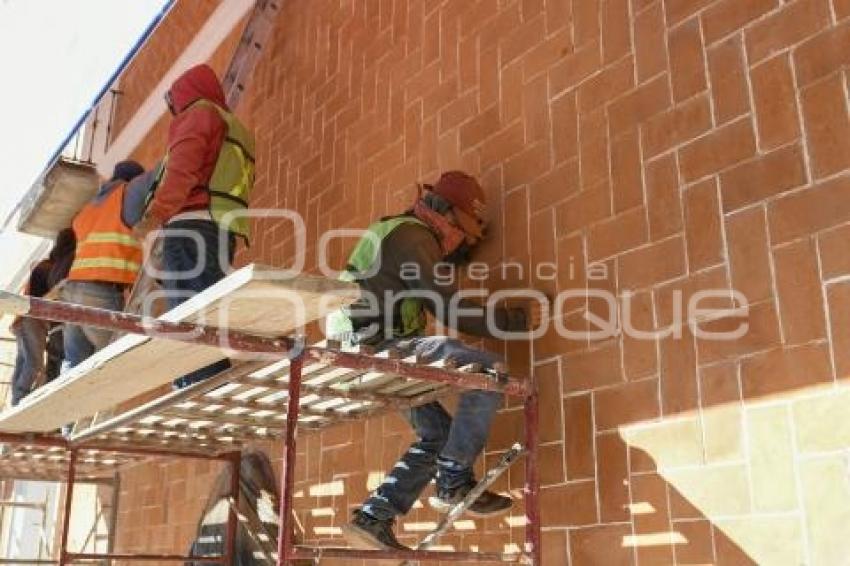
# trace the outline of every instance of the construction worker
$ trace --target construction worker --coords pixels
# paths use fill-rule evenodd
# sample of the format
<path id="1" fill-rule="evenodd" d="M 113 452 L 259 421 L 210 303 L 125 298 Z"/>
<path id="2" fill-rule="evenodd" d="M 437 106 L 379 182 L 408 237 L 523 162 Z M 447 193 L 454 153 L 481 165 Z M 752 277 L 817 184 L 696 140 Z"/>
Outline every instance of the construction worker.
<path id="1" fill-rule="evenodd" d="M 12 387 L 11 405 L 15 406 L 28 394 L 43 372 L 48 382 L 55 378 L 58 373 L 55 344 L 50 344 L 49 335 L 51 323 L 44 320 L 26 317 L 17 317 L 9 329 L 16 335 L 17 356 L 11 381 Z M 55 279 L 54 275 L 61 266 L 68 264 L 66 256 L 74 257 L 74 236 L 71 230 L 60 231 L 48 257 L 35 265 L 23 293 L 35 297 L 45 297 L 60 279 Z M 45 353 L 48 354 L 45 367 Z"/>
<path id="2" fill-rule="evenodd" d="M 132 234 L 131 228 L 123 222 L 121 214 L 127 182 L 144 172 L 144 168 L 135 161 L 127 160 L 116 164 L 111 178 L 101 186 L 97 194 L 75 217 L 72 224 L 77 243 L 75 255 L 66 280 L 61 289 L 61 298 L 66 302 L 117 311 L 123 310 L 126 290 L 134 283 L 141 265 L 142 257 L 141 245 Z M 65 363 L 67 368 L 74 367 L 110 342 L 113 335 L 112 331 L 76 324 L 66 323 L 64 330 Z"/>
<path id="3" fill-rule="evenodd" d="M 425 336 L 427 310 L 441 322 L 465 333 L 484 337 L 494 335 L 479 304 L 476 314 L 469 314 L 477 304 L 465 299 L 452 303 L 458 288 L 455 282 L 438 278 L 439 266 L 447 262 L 458 265 L 468 261 L 470 250 L 484 238 L 485 194 L 476 179 L 460 171 L 445 172 L 434 185 L 422 186 L 415 206 L 400 216 L 384 218 L 371 226 L 352 251 L 342 278 L 359 283 L 362 299 L 329 317 L 327 335 L 351 343 L 398 349 L 404 355 L 415 355 L 427 362 L 450 358 L 460 365 L 478 363 L 489 369 L 502 363 L 496 354 L 472 348 L 455 339 L 439 336 Z M 406 514 L 436 474 L 437 494 L 428 501 L 435 508 L 445 513 L 476 485 L 472 466 L 486 444 L 492 420 L 502 403 L 502 394 L 491 391 L 467 391 L 462 394 L 453 419 L 438 401 L 411 409 L 405 415 L 418 438 L 343 529 L 346 538 L 355 545 L 381 549 L 404 549 L 392 531 L 396 516 Z M 492 314 L 499 331 L 527 331 L 540 324 L 541 307 L 530 305 L 516 308 L 498 307 Z M 513 504 L 509 498 L 485 490 L 468 511 L 476 516 L 490 516 L 507 512 Z M 453 303 L 459 309 L 454 313 L 449 312 Z"/>
<path id="4" fill-rule="evenodd" d="M 237 237 L 248 239 L 249 222 L 245 214 L 254 178 L 254 137 L 227 108 L 222 85 L 209 65 L 201 64 L 191 68 L 178 77 L 166 94 L 166 103 L 173 117 L 169 128 L 168 147 L 156 182 L 149 195 L 146 211 L 134 228 L 134 233 L 142 242 L 155 231 L 161 230 L 163 275 L 160 279 L 166 293 L 169 308 L 173 308 L 222 279 L 233 262 Z M 216 374 L 230 366 L 226 359 L 175 381 L 175 386 L 184 386 Z"/>

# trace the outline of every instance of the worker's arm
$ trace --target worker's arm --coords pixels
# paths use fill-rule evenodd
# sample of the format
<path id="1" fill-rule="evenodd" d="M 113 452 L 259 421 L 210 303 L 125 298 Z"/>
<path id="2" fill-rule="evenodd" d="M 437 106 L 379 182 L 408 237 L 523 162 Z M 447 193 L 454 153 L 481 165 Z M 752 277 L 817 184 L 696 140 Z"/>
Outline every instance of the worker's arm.
<path id="1" fill-rule="evenodd" d="M 170 138 L 167 161 L 164 173 L 146 215 L 153 218 L 162 224 L 178 213 L 184 205 L 192 189 L 207 183 L 208 179 L 204 177 L 204 171 L 210 170 L 210 161 L 214 162 L 225 133 L 223 121 L 215 109 L 204 106 L 188 109 L 185 116 L 181 115 L 176 118 L 175 129 Z"/>
<path id="2" fill-rule="evenodd" d="M 130 181 L 125 190 L 121 214 L 122 222 L 128 227 L 132 227 L 139 223 L 143 216 L 148 196 L 155 182 L 156 168 L 136 177 Z"/>
<path id="3" fill-rule="evenodd" d="M 455 304 L 458 309 L 470 310 L 479 314 L 468 314 L 456 317 L 456 324 L 452 324 L 452 302 L 458 291 L 457 282 L 448 278 L 438 277 L 439 268 L 435 273 L 435 267 L 444 261 L 441 248 L 436 239 L 427 231 L 415 226 L 401 226 L 388 237 L 394 240 L 386 248 L 391 262 L 403 267 L 417 265 L 419 278 L 402 276 L 408 289 L 436 293 L 442 300 L 437 304 L 433 301 L 425 300 L 426 307 L 443 325 L 452 326 L 464 333 L 484 337 L 491 337 L 492 333 L 488 327 L 486 309 L 477 301 L 464 298 Z M 514 308 L 496 307 L 493 316 L 498 331 L 518 332 L 528 330 L 530 321 L 527 308 Z M 401 273 L 412 273 L 414 269 L 402 269 Z"/>

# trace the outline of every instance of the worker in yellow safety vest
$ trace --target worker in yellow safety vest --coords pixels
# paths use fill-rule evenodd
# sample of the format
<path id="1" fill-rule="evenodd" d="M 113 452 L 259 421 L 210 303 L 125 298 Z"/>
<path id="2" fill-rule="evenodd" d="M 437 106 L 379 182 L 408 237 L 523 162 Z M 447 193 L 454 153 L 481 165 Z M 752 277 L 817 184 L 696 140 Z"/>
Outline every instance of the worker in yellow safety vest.
<path id="1" fill-rule="evenodd" d="M 110 180 L 103 184 L 97 194 L 74 218 L 72 226 L 77 242 L 76 252 L 66 281 L 61 288 L 61 298 L 66 302 L 117 311 L 124 310 L 125 292 L 134 284 L 142 262 L 142 247 L 122 218 L 122 209 L 127 183 L 144 172 L 144 168 L 136 162 L 127 160 L 117 164 Z M 88 326 L 68 323 L 64 330 L 65 367 L 73 367 L 108 344 L 113 332 Z"/>

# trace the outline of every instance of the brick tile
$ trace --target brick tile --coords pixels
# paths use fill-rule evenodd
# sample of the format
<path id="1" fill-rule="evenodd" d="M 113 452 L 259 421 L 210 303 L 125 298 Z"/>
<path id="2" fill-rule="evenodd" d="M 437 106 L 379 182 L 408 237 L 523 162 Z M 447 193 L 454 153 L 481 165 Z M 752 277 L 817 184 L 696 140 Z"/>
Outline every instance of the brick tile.
<path id="1" fill-rule="evenodd" d="M 828 28 L 806 41 L 794 51 L 794 65 L 797 77 L 798 86 L 801 88 L 815 81 L 828 75 L 850 63 L 850 52 L 846 48 L 850 40 L 850 22 L 843 22 L 836 26 Z"/>
<path id="2" fill-rule="evenodd" d="M 542 511 L 542 521 L 549 527 L 573 527 L 595 523 L 597 519 L 596 498 L 596 486 L 594 481 L 578 481 L 541 490 L 541 498 L 547 502 Z"/>
<path id="3" fill-rule="evenodd" d="M 605 68 L 599 73 L 578 86 L 578 97 L 579 109 L 581 113 L 587 113 L 614 99 L 634 86 L 634 62 L 633 57 L 629 56 Z"/>
<path id="4" fill-rule="evenodd" d="M 620 343 L 615 338 L 591 350 L 568 354 L 563 357 L 564 392 L 566 393 L 592 389 L 623 382 L 622 370 L 620 362 Z"/>
<path id="5" fill-rule="evenodd" d="M 531 146 L 509 159 L 505 164 L 503 172 L 504 186 L 508 189 L 530 182 L 538 178 L 549 170 L 551 166 L 551 157 L 550 148 L 548 143 L 541 142 L 536 145 Z"/>
<path id="6" fill-rule="evenodd" d="M 523 125 L 521 121 L 517 121 L 488 138 L 480 145 L 480 160 L 482 168 L 487 169 L 495 165 L 500 164 L 521 151 L 525 148 L 525 137 Z M 461 151 L 466 150 L 465 146 L 461 146 Z"/>
<path id="7" fill-rule="evenodd" d="M 684 194 L 685 229 L 687 244 L 688 267 L 691 272 L 698 271 L 712 265 L 722 262 L 724 258 L 724 248 L 720 207 L 718 197 L 716 180 L 710 179 L 687 189 Z"/>
<path id="8" fill-rule="evenodd" d="M 573 566 L 591 566 L 601 564 L 608 566 L 631 566 L 635 564 L 631 548 L 623 546 L 623 538 L 631 535 L 631 527 L 627 525 L 601 525 L 578 529 L 570 530 L 570 546 Z"/>
<path id="9" fill-rule="evenodd" d="M 530 194 L 532 211 L 537 211 L 548 208 L 565 199 L 579 190 L 579 171 L 577 159 L 572 159 L 555 168 L 532 184 Z"/>
<path id="10" fill-rule="evenodd" d="M 847 379 L 850 374 L 850 328 L 846 323 L 850 314 L 850 283 L 845 282 L 830 285 L 827 289 L 827 299 L 830 311 L 831 334 L 832 344 L 832 353 L 837 379 Z"/>
<path id="11" fill-rule="evenodd" d="M 681 293 L 681 312 L 683 316 L 687 315 L 688 305 L 695 293 L 702 291 L 728 290 L 726 268 L 724 264 L 658 287 L 654 291 L 655 297 L 657 325 L 661 328 L 668 328 L 681 318 L 674 317 L 677 293 Z M 716 298 L 711 300 L 704 298 L 700 303 L 700 307 L 731 308 L 731 298 L 724 297 L 723 299 Z"/>
<path id="12" fill-rule="evenodd" d="M 654 318 L 654 306 L 651 293 L 647 292 L 632 294 L 627 301 L 624 296 L 621 315 L 624 332 L 622 345 L 624 374 L 628 380 L 634 380 L 658 374 L 657 345 L 655 338 L 645 335 L 655 329 Z"/>
<path id="13" fill-rule="evenodd" d="M 787 143 L 800 137 L 796 98 L 789 58 L 785 55 L 778 55 L 752 69 L 751 73 L 756 111 L 760 148 L 771 149 Z"/>
<path id="14" fill-rule="evenodd" d="M 680 159 L 679 163 L 681 175 L 687 183 L 729 167 L 754 155 L 756 151 L 754 134 L 750 120 L 745 117 L 718 129 L 706 136 L 698 139 L 684 146 L 679 152 Z"/>
<path id="15" fill-rule="evenodd" d="M 750 304 L 748 316 L 739 318 L 728 318 L 704 323 L 700 325 L 703 332 L 712 333 L 734 333 L 741 327 L 742 323 L 747 325 L 745 334 L 741 338 L 730 340 L 721 340 L 705 337 L 697 339 L 698 354 L 700 362 L 704 364 L 733 359 L 752 353 L 778 347 L 780 340 L 778 321 L 773 301 L 765 301 L 760 303 Z"/>
<path id="16" fill-rule="evenodd" d="M 477 114 L 477 96 L 475 92 L 471 92 L 458 98 L 443 108 L 439 113 L 439 133 L 441 134 L 452 128 L 455 128 L 467 119 Z"/>
<path id="17" fill-rule="evenodd" d="M 654 475 L 646 475 L 632 476 L 631 480 L 632 492 L 632 504 L 641 512 L 632 514 L 635 527 L 635 532 L 638 537 L 642 535 L 653 537 L 670 531 L 669 512 L 667 501 L 667 485 L 662 476 Z M 652 543 L 637 546 L 638 563 L 658 565 L 674 563 L 673 550 L 673 544 L 659 540 Z"/>
<path id="18" fill-rule="evenodd" d="M 837 19 L 841 20 L 850 16 L 850 0 L 832 0 L 832 3 Z"/>
<path id="19" fill-rule="evenodd" d="M 741 37 L 737 35 L 711 48 L 708 53 L 709 72 L 716 119 L 718 124 L 722 124 L 748 112 L 750 108 L 749 95 Z"/>
<path id="20" fill-rule="evenodd" d="M 632 503 L 634 507 L 632 514 L 632 519 L 637 534 L 650 534 L 669 531 L 670 525 L 668 498 L 666 481 L 660 475 L 650 474 L 648 475 L 632 475 L 630 479 L 632 491 Z"/>
<path id="21" fill-rule="evenodd" d="M 707 89 L 704 66 L 705 67 L 699 23 L 696 18 L 677 27 L 669 32 L 668 41 L 673 97 L 677 103 Z"/>
<path id="22" fill-rule="evenodd" d="M 847 242 L 850 241 L 850 224 L 844 225 L 822 233 L 818 237 L 818 244 L 822 274 L 824 280 L 850 274 L 850 254 L 847 253 Z"/>
<path id="23" fill-rule="evenodd" d="M 527 237 L 528 231 L 528 199 L 527 190 L 523 188 L 506 195 L 504 206 L 504 219 L 505 233 L 516 236 L 505 240 L 505 251 L 506 261 L 513 260 L 522 260 L 528 257 Z M 509 215 L 507 211 L 513 211 Z"/>
<path id="24" fill-rule="evenodd" d="M 556 225 L 558 237 L 566 235 L 591 225 L 611 215 L 611 193 L 606 182 L 579 193 L 569 198 L 562 204 L 558 206 L 556 214 Z"/>
<path id="25" fill-rule="evenodd" d="M 677 278 L 686 273 L 685 255 L 683 237 L 675 236 L 641 248 L 627 252 L 618 257 L 618 282 L 621 289 L 640 289 Z"/>
<path id="26" fill-rule="evenodd" d="M 705 95 L 700 95 L 692 98 L 675 107 L 648 120 L 642 127 L 642 139 L 645 158 L 653 157 L 677 145 L 697 137 L 711 128 L 712 121 L 709 97 Z"/>
<path id="27" fill-rule="evenodd" d="M 614 211 L 618 213 L 643 204 L 643 192 L 642 165 L 640 153 L 640 144 L 637 130 L 633 130 L 612 141 L 611 146 L 611 176 Z"/>
<path id="28" fill-rule="evenodd" d="M 654 241 L 663 238 L 680 231 L 682 227 L 682 209 L 678 177 L 678 170 L 674 155 L 668 155 L 648 163 L 645 169 L 647 200 L 649 222 L 650 240 Z"/>
<path id="29" fill-rule="evenodd" d="M 535 76 L 552 68 L 557 62 L 562 60 L 573 52 L 572 39 L 568 29 L 565 27 L 544 41 L 540 42 L 522 57 L 523 75 L 526 81 Z M 551 2 L 546 5 L 554 7 L 561 3 Z"/>
<path id="30" fill-rule="evenodd" d="M 634 36 L 636 64 L 639 83 L 656 75 L 667 68 L 668 62 L 664 23 L 663 3 L 658 2 L 653 4 L 645 10 L 636 15 L 634 19 Z"/>
<path id="31" fill-rule="evenodd" d="M 579 236 L 573 236 L 558 239 L 556 243 L 557 247 L 557 261 L 560 268 L 558 274 L 558 286 L 560 290 L 585 289 L 587 283 L 586 278 L 584 246 L 583 238 Z M 565 309 L 570 307 L 565 304 Z"/>
<path id="32" fill-rule="evenodd" d="M 774 256 L 779 309 L 785 343 L 790 344 L 801 344 L 813 340 L 825 338 L 826 334 L 824 311 L 815 244 L 813 240 L 805 239 L 774 250 Z"/>
<path id="33" fill-rule="evenodd" d="M 778 348 L 744 359 L 741 364 L 741 378 L 743 399 L 756 399 L 767 395 L 783 393 L 821 383 L 830 382 L 832 378 L 828 347 L 824 344 L 810 344 L 791 348 Z"/>
<path id="34" fill-rule="evenodd" d="M 575 93 L 568 93 L 554 100 L 551 105 L 553 148 L 555 163 L 578 156 L 578 118 L 577 105 Z"/>
<path id="35" fill-rule="evenodd" d="M 600 0 L 572 0 L 573 29 L 574 41 L 577 46 L 595 40 L 599 37 L 600 29 Z"/>
<path id="36" fill-rule="evenodd" d="M 501 117 L 503 123 L 509 123 L 521 117 L 523 110 L 523 74 L 521 61 L 515 61 L 501 69 L 499 76 L 500 92 L 499 90 Z"/>
<path id="37" fill-rule="evenodd" d="M 478 60 L 478 70 L 479 108 L 483 110 L 499 102 L 499 78 L 498 51 L 495 44 L 483 44 L 489 47 L 480 50 Z"/>
<path id="38" fill-rule="evenodd" d="M 599 42 L 595 41 L 577 47 L 573 53 L 565 57 L 551 68 L 549 72 L 550 94 L 554 96 L 576 86 L 599 69 L 601 65 L 601 50 Z"/>
<path id="39" fill-rule="evenodd" d="M 803 113 L 807 136 L 807 146 L 811 162 L 812 174 L 815 179 L 831 175 L 850 167 L 850 118 L 848 112 L 844 78 L 842 74 L 836 74 L 803 90 L 801 94 Z"/>
<path id="40" fill-rule="evenodd" d="M 631 129 L 655 115 L 670 107 L 671 101 L 667 76 L 659 74 L 659 76 L 612 102 L 608 109 L 611 131 L 614 136 Z"/>
<path id="41" fill-rule="evenodd" d="M 564 447 L 563 443 L 544 444 L 540 448 L 540 478 L 542 487 L 564 484 L 565 480 L 564 453 Z M 524 473 L 517 483 L 521 486 L 524 485 Z M 556 396 L 555 400 L 560 405 L 560 398 Z M 556 425 L 560 426 L 559 418 Z"/>
<path id="42" fill-rule="evenodd" d="M 565 441 L 567 480 L 571 481 L 580 479 L 593 478 L 595 473 L 593 446 L 593 425 L 591 394 L 584 394 L 575 396 L 566 397 L 563 401 L 563 405 L 565 429 L 564 434 Z"/>
<path id="43" fill-rule="evenodd" d="M 720 179 L 724 212 L 730 212 L 758 202 L 806 183 L 805 163 L 802 148 L 795 144 L 778 149 L 741 164 L 721 174 Z"/>
<path id="44" fill-rule="evenodd" d="M 540 390 L 540 413 L 546 417 L 541 419 L 540 434 L 541 442 L 546 443 L 563 441 L 563 433 L 560 415 L 562 409 L 561 396 L 561 378 L 559 365 L 557 361 L 535 366 L 535 373 Z"/>
<path id="45" fill-rule="evenodd" d="M 671 27 L 693 15 L 718 0 L 668 0 L 664 3 L 666 10 L 667 25 Z"/>
<path id="46" fill-rule="evenodd" d="M 596 435 L 597 455 L 597 470 L 600 512 L 600 521 L 605 522 L 624 521 L 629 519 L 628 506 L 629 502 L 628 481 L 627 450 L 626 445 L 617 432 Z"/>
<path id="47" fill-rule="evenodd" d="M 545 18 L 543 14 L 539 15 L 528 21 L 516 27 L 503 37 L 499 43 L 501 65 L 505 66 L 524 53 L 528 51 L 539 42 L 540 38 L 545 36 Z"/>
<path id="48" fill-rule="evenodd" d="M 737 403 L 741 401 L 741 394 L 737 376 L 738 368 L 736 363 L 725 363 L 704 367 L 699 370 L 699 376 L 701 387 L 701 398 L 703 407 L 707 408 L 730 403 Z"/>
<path id="49" fill-rule="evenodd" d="M 546 2 L 546 6 L 547 30 L 551 33 L 553 30 L 566 28 L 570 22 L 571 16 L 571 7 L 568 2 Z"/>
<path id="50" fill-rule="evenodd" d="M 579 155 L 581 162 L 581 175 L 583 190 L 599 183 L 609 181 L 610 161 L 609 141 L 607 131 L 607 120 L 603 107 L 591 113 L 580 115 L 579 124 L 579 138 L 580 142 Z"/>
<path id="51" fill-rule="evenodd" d="M 462 148 L 471 147 L 479 143 L 499 130 L 500 125 L 499 110 L 497 106 L 492 106 L 481 113 L 477 116 L 466 122 L 460 128 L 460 142 Z"/>
<path id="52" fill-rule="evenodd" d="M 617 60 L 631 51 L 631 32 L 632 28 L 629 13 L 628 0 L 602 0 L 601 13 L 601 33 L 603 57 L 603 62 L 607 64 Z"/>
<path id="53" fill-rule="evenodd" d="M 658 396 L 658 379 L 652 378 L 638 381 L 634 381 L 596 391 L 594 395 L 596 430 L 600 432 L 612 430 L 624 425 L 655 419 L 660 416 L 660 410 Z"/>
<path id="54" fill-rule="evenodd" d="M 592 345 L 609 338 L 617 332 L 611 328 L 616 326 L 617 316 L 617 307 L 614 298 L 618 296 L 617 281 L 617 264 L 615 258 L 604 261 L 594 261 L 589 263 L 587 268 L 588 294 L 588 300 L 587 309 L 589 314 L 594 315 L 603 321 L 610 323 L 606 328 L 603 323 L 596 321 L 590 321 L 589 326 L 594 335 L 589 338 Z"/>
<path id="55" fill-rule="evenodd" d="M 605 221 L 592 227 L 588 232 L 587 247 L 588 260 L 595 260 L 605 258 L 638 246 L 648 241 L 648 235 L 646 215 L 644 207 L 638 207 L 612 217 Z"/>
<path id="56" fill-rule="evenodd" d="M 843 176 L 825 181 L 806 189 L 781 198 L 769 204 L 768 212 L 771 240 L 774 245 L 789 241 L 845 222 L 850 219 L 850 177 Z"/>
<path id="57" fill-rule="evenodd" d="M 763 208 L 757 207 L 728 217 L 726 221 L 726 234 L 730 264 L 732 288 L 743 294 L 749 302 L 754 303 L 773 297 L 772 281 L 767 234 L 765 212 Z"/>
<path id="58" fill-rule="evenodd" d="M 569 566 L 569 556 L 567 543 L 568 535 L 568 531 L 564 530 L 558 531 L 548 531 L 543 533 L 542 538 L 543 557 L 542 566 Z"/>
<path id="59" fill-rule="evenodd" d="M 520 15 L 518 5 L 514 4 L 510 8 L 498 11 L 488 22 L 482 26 L 480 33 L 480 45 L 494 46 L 498 44 L 499 40 L 505 37 L 520 24 Z M 491 6 L 490 13 L 495 12 Z"/>
<path id="60" fill-rule="evenodd" d="M 794 45 L 815 34 L 822 29 L 828 27 L 830 17 L 828 0 L 796 0 L 786 3 L 780 10 L 756 23 L 746 31 L 746 45 L 750 64 L 754 64 L 766 57 L 789 46 Z"/>
<path id="61" fill-rule="evenodd" d="M 714 562 L 712 527 L 711 522 L 707 520 L 683 521 L 673 523 L 673 531 L 681 534 L 687 543 L 675 545 L 675 556 L 678 564 L 708 564 Z"/>
<path id="62" fill-rule="evenodd" d="M 660 341 L 660 382 L 661 408 L 664 416 L 674 415 L 695 409 L 698 405 L 698 393 L 696 363 L 696 352 L 694 344 L 694 337 L 686 326 L 681 333 L 681 338 L 672 335 Z"/>
<path id="63" fill-rule="evenodd" d="M 703 31 L 706 44 L 710 44 L 772 10 L 779 5 L 779 0 L 721 0 L 706 10 L 702 17 Z"/>

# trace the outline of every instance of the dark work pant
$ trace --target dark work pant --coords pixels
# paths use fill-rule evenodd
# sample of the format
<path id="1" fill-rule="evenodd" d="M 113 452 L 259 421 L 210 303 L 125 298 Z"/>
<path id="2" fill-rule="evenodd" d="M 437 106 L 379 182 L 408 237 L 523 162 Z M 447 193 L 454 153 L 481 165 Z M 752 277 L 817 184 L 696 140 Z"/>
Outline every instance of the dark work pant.
<path id="1" fill-rule="evenodd" d="M 387 475 L 383 482 L 364 504 L 362 510 L 379 519 L 385 520 L 408 512 L 423 490 L 436 475 L 438 488 L 453 489 L 474 482 L 472 466 L 485 446 L 493 419 L 502 403 L 503 394 L 491 391 L 468 390 L 461 394 L 456 414 L 453 419 L 439 402 L 433 402 L 403 412 L 418 438 Z M 492 353 L 472 348 L 457 340 L 439 336 L 395 340 L 383 345 L 397 347 L 406 355 L 418 354 L 427 363 L 452 357 L 460 366 L 477 362 L 490 369 L 500 358 Z"/>
<path id="2" fill-rule="evenodd" d="M 15 407 L 24 397 L 30 393 L 34 382 L 39 374 L 44 370 L 44 362 L 49 322 L 44 320 L 22 317 L 19 322 L 16 331 L 16 338 L 17 352 L 14 370 L 12 377 L 12 394 L 11 403 Z"/>
<path id="3" fill-rule="evenodd" d="M 161 281 L 163 287 L 166 292 L 169 309 L 173 309 L 225 277 L 232 263 L 235 250 L 235 237 L 229 233 L 223 235 L 217 224 L 208 220 L 182 220 L 169 223 L 164 230 L 162 265 L 165 276 Z M 229 359 L 224 359 L 190 373 L 174 381 L 175 388 L 182 388 L 213 376 L 231 367 Z M 227 248 L 222 250 L 222 241 Z"/>

